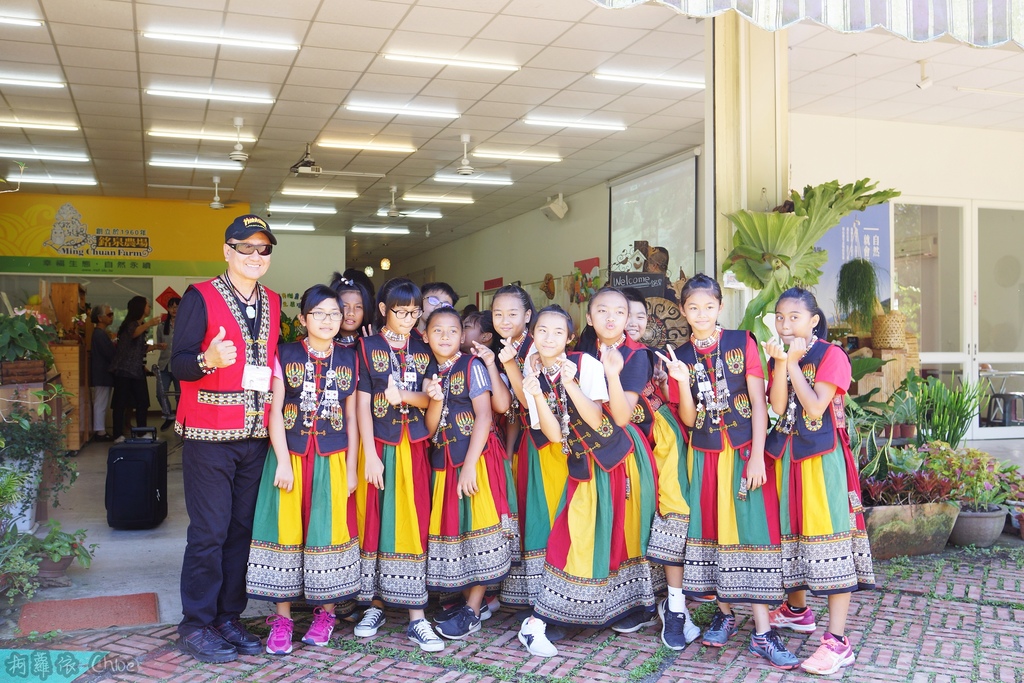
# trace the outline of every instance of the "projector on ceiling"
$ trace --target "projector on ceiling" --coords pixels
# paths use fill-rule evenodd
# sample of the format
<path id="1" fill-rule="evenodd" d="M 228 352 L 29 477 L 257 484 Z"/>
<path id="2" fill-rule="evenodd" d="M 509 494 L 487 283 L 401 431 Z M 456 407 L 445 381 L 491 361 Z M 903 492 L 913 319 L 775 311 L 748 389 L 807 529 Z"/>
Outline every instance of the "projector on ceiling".
<path id="1" fill-rule="evenodd" d="M 297 175 L 304 175 L 319 176 L 323 172 L 323 168 L 319 166 L 300 166 L 294 169 Z"/>
<path id="2" fill-rule="evenodd" d="M 548 199 L 548 203 L 540 208 L 543 215 L 550 220 L 559 220 L 564 218 L 569 211 L 569 207 L 563 199 L 561 192 L 556 199 Z"/>

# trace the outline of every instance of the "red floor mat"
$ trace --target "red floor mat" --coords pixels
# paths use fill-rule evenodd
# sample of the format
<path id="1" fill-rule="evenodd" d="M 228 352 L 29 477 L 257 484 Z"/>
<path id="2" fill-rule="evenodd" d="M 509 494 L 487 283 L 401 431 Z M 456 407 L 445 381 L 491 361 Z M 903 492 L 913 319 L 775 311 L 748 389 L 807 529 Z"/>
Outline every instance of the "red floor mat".
<path id="1" fill-rule="evenodd" d="M 27 634 L 33 631 L 44 633 L 55 630 L 70 631 L 157 623 L 160 619 L 156 593 L 140 593 L 130 595 L 108 596 L 67 600 L 58 600 L 31 602 L 23 606 L 19 620 L 19 627 L 22 633 Z"/>

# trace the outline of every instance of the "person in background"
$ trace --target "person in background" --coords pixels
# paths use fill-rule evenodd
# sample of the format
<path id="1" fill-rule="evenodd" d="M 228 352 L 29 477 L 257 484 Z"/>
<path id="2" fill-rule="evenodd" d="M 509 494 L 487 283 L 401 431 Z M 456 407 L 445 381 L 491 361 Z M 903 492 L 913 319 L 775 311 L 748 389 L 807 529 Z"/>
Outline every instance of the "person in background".
<path id="1" fill-rule="evenodd" d="M 256 655 L 263 649 L 259 636 L 249 633 L 238 619 L 247 604 L 245 581 L 259 485 L 269 446 L 268 425 L 272 402 L 271 379 L 280 333 L 281 297 L 258 282 L 268 269 L 276 239 L 266 222 L 256 214 L 237 217 L 226 229 L 222 254 L 228 269 L 216 278 L 191 285 L 182 296 L 172 348 L 171 369 L 182 385 L 174 431 L 182 437 L 182 477 L 189 524 L 181 574 L 182 620 L 178 626 L 178 649 L 202 662 L 222 663 L 236 660 L 239 654 Z"/>
<path id="2" fill-rule="evenodd" d="M 91 319 L 94 326 L 91 343 L 90 370 L 90 383 L 92 398 L 92 408 L 94 440 L 100 442 L 110 442 L 115 438 L 105 430 L 106 414 L 109 407 L 114 386 L 114 377 L 110 370 L 115 351 L 115 346 L 107 330 L 113 320 L 113 313 L 109 305 L 101 304 L 92 308 Z"/>
<path id="3" fill-rule="evenodd" d="M 111 365 L 115 389 L 113 399 L 113 432 L 117 443 L 124 441 L 124 418 L 126 409 L 134 409 L 136 417 L 136 427 L 143 427 L 147 425 L 147 414 L 149 406 L 149 390 L 146 378 L 145 357 L 148 352 L 147 335 L 148 331 L 160 323 L 160 316 L 155 316 L 146 320 L 151 310 L 149 301 L 144 296 L 135 296 L 127 303 L 127 313 L 118 330 L 117 345 Z"/>
<path id="4" fill-rule="evenodd" d="M 170 369 L 171 348 L 173 339 L 175 319 L 180 301 L 180 297 L 171 297 L 166 304 L 167 314 L 162 324 L 157 327 L 156 342 L 155 348 L 161 350 L 157 363 L 159 373 L 157 377 L 158 385 L 158 397 L 164 421 L 159 429 L 164 432 L 174 424 L 174 412 L 171 408 L 167 390 L 173 384 L 176 395 L 180 395 L 180 385 Z"/>
<path id="5" fill-rule="evenodd" d="M 415 330 L 421 339 L 424 339 L 426 320 L 436 307 L 444 305 L 454 307 L 460 297 L 447 282 L 430 282 L 423 285 L 421 289 L 422 297 L 422 316 Z"/>

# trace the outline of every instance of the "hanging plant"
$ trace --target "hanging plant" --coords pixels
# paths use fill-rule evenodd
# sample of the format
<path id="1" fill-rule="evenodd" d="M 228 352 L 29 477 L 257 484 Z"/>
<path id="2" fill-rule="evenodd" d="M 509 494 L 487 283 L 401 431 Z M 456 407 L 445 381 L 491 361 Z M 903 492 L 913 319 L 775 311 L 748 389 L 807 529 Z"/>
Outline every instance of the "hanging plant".
<path id="1" fill-rule="evenodd" d="M 837 311 L 840 318 L 846 320 L 854 330 L 862 331 L 870 329 L 875 310 L 878 288 L 878 281 L 874 265 L 866 259 L 856 258 L 843 264 L 839 272 L 836 299 Z"/>

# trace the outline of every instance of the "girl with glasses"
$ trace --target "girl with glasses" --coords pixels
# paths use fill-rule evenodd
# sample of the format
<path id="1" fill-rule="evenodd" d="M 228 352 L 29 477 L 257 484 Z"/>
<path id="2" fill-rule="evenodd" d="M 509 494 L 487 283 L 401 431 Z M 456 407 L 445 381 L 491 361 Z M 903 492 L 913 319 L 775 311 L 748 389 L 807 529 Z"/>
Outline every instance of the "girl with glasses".
<path id="1" fill-rule="evenodd" d="M 422 386 L 435 369 L 428 346 L 410 334 L 421 314 L 419 288 L 407 278 L 395 278 L 385 283 L 379 292 L 377 305 L 379 334 L 362 337 L 357 346 L 359 369 L 357 408 L 360 432 L 363 436 L 359 453 L 356 504 L 361 549 L 363 582 L 358 597 L 360 603 L 370 605 L 353 633 L 359 637 L 372 637 L 385 622 L 383 606 L 408 609 L 409 617 L 408 638 L 424 651 L 437 652 L 445 646 L 425 618 L 428 521 L 430 517 L 430 467 L 427 455 L 428 431 L 423 413 L 430 401 Z"/>
<path id="2" fill-rule="evenodd" d="M 349 499 L 355 489 L 358 430 L 356 415 L 356 360 L 354 351 L 334 342 L 342 320 L 338 294 L 325 285 L 316 285 L 301 295 L 299 320 L 309 332 L 304 340 L 279 345 L 272 383 L 272 407 L 269 426 L 271 449 L 265 462 L 256 506 L 246 582 L 248 597 L 276 602 L 276 614 L 266 619 L 271 628 L 266 644 L 267 653 L 282 655 L 292 651 L 291 602 L 300 598 L 315 606 L 312 622 L 302 641 L 315 646 L 327 646 L 335 627 L 335 604 L 356 597 L 360 584 L 360 559 L 355 517 L 350 512 Z"/>

